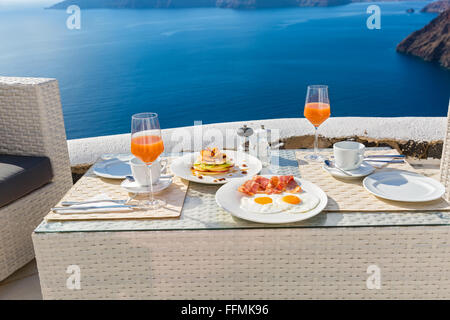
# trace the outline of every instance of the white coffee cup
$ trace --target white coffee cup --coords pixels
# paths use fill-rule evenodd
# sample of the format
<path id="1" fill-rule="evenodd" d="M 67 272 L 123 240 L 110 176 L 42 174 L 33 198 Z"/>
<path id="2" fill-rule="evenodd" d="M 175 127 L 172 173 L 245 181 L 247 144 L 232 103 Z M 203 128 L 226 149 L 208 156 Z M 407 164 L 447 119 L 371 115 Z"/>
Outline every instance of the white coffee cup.
<path id="1" fill-rule="evenodd" d="M 152 184 L 156 184 L 159 181 L 162 171 L 165 170 L 167 163 L 165 160 L 158 160 L 154 161 L 150 167 L 148 166 L 138 158 L 135 157 L 130 160 L 130 165 L 133 177 L 137 183 L 141 186 L 148 186 L 150 183 L 150 171 L 151 173 L 151 178 Z"/>
<path id="2" fill-rule="evenodd" d="M 346 170 L 350 170 L 357 169 L 362 163 L 364 159 L 365 146 L 360 143 L 352 141 L 343 141 L 334 144 L 333 147 L 335 161 L 335 165 L 339 168 Z"/>

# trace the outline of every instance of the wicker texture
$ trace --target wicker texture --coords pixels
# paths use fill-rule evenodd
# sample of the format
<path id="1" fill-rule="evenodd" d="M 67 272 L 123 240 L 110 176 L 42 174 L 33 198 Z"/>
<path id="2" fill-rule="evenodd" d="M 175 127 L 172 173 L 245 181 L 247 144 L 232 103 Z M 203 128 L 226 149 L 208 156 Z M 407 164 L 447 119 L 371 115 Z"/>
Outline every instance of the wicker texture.
<path id="1" fill-rule="evenodd" d="M 377 212 L 373 213 L 367 212 L 332 212 L 322 213 L 310 219 L 287 225 L 266 225 L 250 222 L 235 218 L 216 204 L 215 194 L 219 186 L 190 183 L 181 214 L 180 219 L 165 219 L 151 220 L 141 219 L 137 220 L 103 221 L 67 221 L 63 223 L 59 222 L 42 222 L 34 232 L 67 232 L 90 231 L 114 231 L 165 230 L 178 230 L 197 229 L 201 230 L 216 229 L 259 228 L 290 227 L 304 228 L 315 227 L 358 226 L 383 226 L 406 225 L 450 225 L 450 212 L 411 212 Z M 279 150 L 279 164 L 275 164 L 268 169 L 264 168 L 262 174 L 289 174 L 300 176 L 296 155 L 296 150 Z M 383 152 L 393 152 L 390 148 Z M 303 149 L 303 153 L 312 152 Z"/>
<path id="2" fill-rule="evenodd" d="M 43 298 L 47 299 L 354 299 L 358 298 L 375 299 L 450 299 L 450 226 L 434 227 L 332 228 L 187 231 L 114 232 L 41 234 L 33 234 Z M 66 281 L 70 275 L 65 272 L 70 264 L 80 266 L 81 290 L 71 290 L 66 287 Z M 366 289 L 367 269 L 369 265 L 377 265 L 381 271 L 381 289 Z"/>
<path id="3" fill-rule="evenodd" d="M 187 191 L 189 182 L 183 180 L 175 176 L 173 182 L 168 189 L 158 193 L 155 198 L 166 200 L 166 205 L 156 210 L 137 210 L 117 212 L 64 214 L 51 212 L 45 217 L 46 221 L 100 220 L 143 219 L 177 218 L 180 216 Z M 122 180 L 106 179 L 94 175 L 92 167 L 74 186 L 63 198 L 61 201 L 84 201 L 102 193 L 107 195 L 112 199 L 128 199 L 129 193 L 120 186 Z M 139 195 L 129 203 L 134 204 L 134 200 L 144 200 L 148 199 L 148 195 Z"/>
<path id="4" fill-rule="evenodd" d="M 444 137 L 443 150 L 441 158 L 440 173 L 440 179 L 446 188 L 445 198 L 450 202 L 450 100 L 449 103 L 449 109 L 447 119 L 446 137 Z"/>
<path id="5" fill-rule="evenodd" d="M 363 179 L 345 180 L 335 178 L 322 168 L 323 163 L 307 162 L 303 158 L 304 153 L 298 152 L 297 155 L 301 177 L 314 183 L 320 187 L 328 195 L 328 202 L 325 211 L 362 212 L 374 212 L 378 211 L 382 212 L 397 211 L 446 211 L 450 210 L 450 204 L 443 198 L 434 201 L 419 203 L 410 203 L 386 200 L 375 196 L 368 192 L 364 187 L 362 183 Z M 406 162 L 404 163 L 392 164 L 376 171 L 401 170 L 416 172 L 416 170 Z M 380 150 L 368 150 L 365 155 L 375 155 L 386 154 L 386 151 Z M 326 158 L 330 158 L 333 153 L 330 149 L 322 152 Z M 398 154 L 396 151 L 392 151 L 388 154 Z"/>
<path id="6" fill-rule="evenodd" d="M 48 156 L 51 160 L 54 176 L 52 182 L 22 198 L 0 209 L 0 281 L 28 262 L 34 257 L 34 253 L 31 238 L 32 232 L 52 206 L 56 204 L 63 195 L 72 185 L 72 181 L 63 119 L 57 81 L 52 79 L 20 78 L 0 77 L 0 154 Z"/>

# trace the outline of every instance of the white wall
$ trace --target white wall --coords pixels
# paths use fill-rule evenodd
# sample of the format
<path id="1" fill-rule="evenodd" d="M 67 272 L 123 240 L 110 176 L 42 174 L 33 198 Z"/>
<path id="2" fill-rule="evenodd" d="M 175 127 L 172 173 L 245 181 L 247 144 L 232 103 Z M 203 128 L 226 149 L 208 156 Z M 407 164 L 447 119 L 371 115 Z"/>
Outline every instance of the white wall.
<path id="1" fill-rule="evenodd" d="M 319 129 L 320 135 L 329 138 L 338 138 L 356 136 L 377 139 L 427 141 L 443 140 L 445 134 L 446 118 L 440 117 L 426 117 L 373 118 L 351 117 L 330 118 Z M 196 130 L 202 130 L 203 134 L 203 147 L 210 143 L 230 149 L 235 149 L 236 129 L 245 124 L 252 128 L 256 128 L 263 124 L 270 129 L 278 129 L 280 139 L 289 137 L 311 135 L 315 133 L 311 124 L 305 119 L 280 119 L 223 123 L 204 125 L 201 129 L 197 127 Z M 72 166 L 83 164 L 91 164 L 101 155 L 107 153 L 129 153 L 130 145 L 130 139 L 129 134 L 116 135 L 68 140 L 69 153 Z M 199 150 L 202 146 L 198 138 L 195 143 L 189 140 L 184 145 L 180 145 L 181 138 L 189 136 L 193 137 L 194 127 L 184 127 L 180 128 L 168 129 L 163 130 L 163 138 L 166 150 L 171 151 L 186 151 Z M 225 137 L 216 143 L 212 137 L 216 134 L 221 134 Z"/>

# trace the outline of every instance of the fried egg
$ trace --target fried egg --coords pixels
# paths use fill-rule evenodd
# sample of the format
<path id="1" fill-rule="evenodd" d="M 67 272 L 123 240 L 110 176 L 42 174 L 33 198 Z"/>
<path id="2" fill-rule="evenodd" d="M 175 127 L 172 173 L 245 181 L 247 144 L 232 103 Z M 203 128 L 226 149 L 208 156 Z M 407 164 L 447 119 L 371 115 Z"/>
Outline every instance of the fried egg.
<path id="1" fill-rule="evenodd" d="M 283 211 L 289 208 L 289 205 L 290 204 L 278 201 L 280 199 L 275 195 L 254 195 L 256 196 L 245 197 L 241 198 L 240 207 L 244 210 L 257 213 L 275 213 Z"/>
<path id="2" fill-rule="evenodd" d="M 240 207 L 244 210 L 256 213 L 278 213 L 284 211 L 295 214 L 296 213 L 302 213 L 307 212 L 315 208 L 319 204 L 320 200 L 315 195 L 305 192 L 297 194 L 290 194 L 286 193 L 282 194 L 276 194 L 268 195 L 262 194 L 246 197 L 242 197 L 241 200 Z"/>
<path id="3" fill-rule="evenodd" d="M 303 213 L 311 210 L 315 208 L 319 204 L 320 200 L 315 196 L 307 192 L 303 192 L 298 194 L 291 194 L 283 195 L 276 200 L 280 206 L 287 206 L 290 213 Z"/>

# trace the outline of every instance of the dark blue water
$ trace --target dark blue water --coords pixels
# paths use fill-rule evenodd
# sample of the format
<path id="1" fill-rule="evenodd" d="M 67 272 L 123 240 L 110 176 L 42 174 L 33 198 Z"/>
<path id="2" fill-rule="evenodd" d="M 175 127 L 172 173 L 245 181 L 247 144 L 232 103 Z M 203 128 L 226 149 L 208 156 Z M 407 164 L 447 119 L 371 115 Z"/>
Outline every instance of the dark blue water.
<path id="1" fill-rule="evenodd" d="M 404 37 L 428 23 L 436 15 L 430 14 L 406 14 L 405 10 L 410 7 L 420 10 L 427 2 L 402 2 L 398 3 L 381 3 L 381 30 L 369 30 L 366 26 L 368 4 L 362 3 L 330 8 L 298 8 L 246 11 L 220 9 L 146 10 L 86 10 L 82 12 L 82 30 L 67 30 L 65 22 L 69 15 L 64 11 L 36 10 L 0 12 L 0 75 L 54 77 L 59 80 L 68 139 L 129 132 L 131 114 L 150 110 L 159 113 L 162 127 L 166 128 L 193 124 L 193 120 L 201 120 L 205 123 L 272 118 L 301 117 L 307 84 L 329 84 L 332 116 L 443 116 L 447 114 L 450 89 L 450 72 L 433 63 L 396 53 L 394 48 Z"/>

